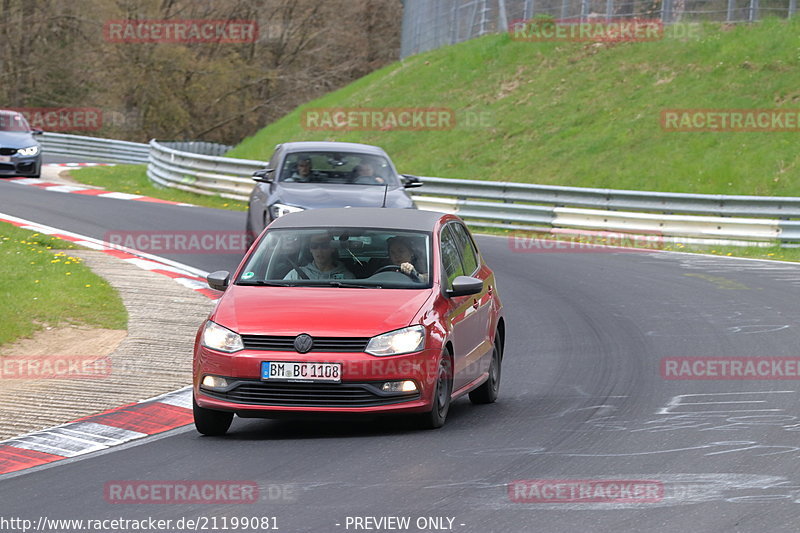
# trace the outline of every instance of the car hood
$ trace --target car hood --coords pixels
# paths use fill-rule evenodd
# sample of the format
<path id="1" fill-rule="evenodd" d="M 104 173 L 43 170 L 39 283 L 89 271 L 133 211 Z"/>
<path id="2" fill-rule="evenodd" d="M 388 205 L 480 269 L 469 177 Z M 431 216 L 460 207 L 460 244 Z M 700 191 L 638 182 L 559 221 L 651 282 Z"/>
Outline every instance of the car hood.
<path id="1" fill-rule="evenodd" d="M 372 185 L 339 184 L 301 183 L 281 182 L 276 190 L 276 201 L 289 205 L 306 208 L 351 207 L 381 207 L 384 199 L 384 187 Z M 413 207 L 413 203 L 403 188 L 391 186 L 386 194 L 386 207 L 401 208 Z"/>
<path id="2" fill-rule="evenodd" d="M 14 132 L 0 131 L 0 147 L 13 148 L 24 148 L 36 145 L 38 145 L 38 143 L 29 132 Z"/>
<path id="3" fill-rule="evenodd" d="M 240 334 L 255 334 L 289 336 L 305 333 L 316 336 L 355 337 L 370 337 L 410 325 L 421 308 L 432 295 L 432 289 L 370 289 L 315 287 L 260 287 L 232 285 L 227 289 L 210 318 L 215 322 Z"/>

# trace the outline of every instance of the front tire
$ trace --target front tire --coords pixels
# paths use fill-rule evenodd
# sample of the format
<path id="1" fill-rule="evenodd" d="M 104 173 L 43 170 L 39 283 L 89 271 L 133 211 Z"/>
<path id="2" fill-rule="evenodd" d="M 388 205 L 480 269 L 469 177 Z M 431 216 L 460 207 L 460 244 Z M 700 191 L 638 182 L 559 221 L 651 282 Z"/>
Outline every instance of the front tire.
<path id="1" fill-rule="evenodd" d="M 421 418 L 421 425 L 427 429 L 437 429 L 444 425 L 449 410 L 452 392 L 453 381 L 452 378 L 452 365 L 450 357 L 448 353 L 444 353 L 439 363 L 435 388 L 433 396 L 433 403 L 431 411 L 423 414 Z"/>
<path id="2" fill-rule="evenodd" d="M 193 398 L 193 407 L 194 423 L 197 430 L 201 434 L 209 436 L 222 436 L 227 432 L 232 422 L 233 416 L 232 412 L 217 411 L 200 407 Z"/>
<path id="3" fill-rule="evenodd" d="M 493 349 L 492 358 L 489 370 L 489 376 L 486 382 L 474 390 L 469 393 L 470 401 L 474 404 L 487 404 L 494 403 L 498 396 L 500 383 L 502 364 L 502 355 L 499 338 L 496 337 Z"/>

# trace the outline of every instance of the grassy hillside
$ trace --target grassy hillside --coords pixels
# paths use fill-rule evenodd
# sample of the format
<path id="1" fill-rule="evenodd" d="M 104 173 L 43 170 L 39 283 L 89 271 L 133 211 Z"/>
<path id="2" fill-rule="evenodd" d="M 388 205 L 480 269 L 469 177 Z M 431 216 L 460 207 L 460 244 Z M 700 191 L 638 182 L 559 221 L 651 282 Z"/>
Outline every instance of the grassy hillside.
<path id="1" fill-rule="evenodd" d="M 242 142 L 229 155 L 251 159 L 268 159 L 276 143 L 293 140 L 333 140 L 363 142 L 382 146 L 393 157 L 401 172 L 421 175 L 595 187 L 686 192 L 800 196 L 800 132 L 666 132 L 661 125 L 662 109 L 711 108 L 800 108 L 800 20 L 768 20 L 756 25 L 727 28 L 710 25 L 694 28 L 690 37 L 669 36 L 661 41 L 636 43 L 541 43 L 513 41 L 508 35 L 493 35 L 412 57 L 389 66 L 298 109 Z M 302 110 L 323 107 L 452 107 L 460 124 L 450 131 L 357 131 L 351 132 L 309 131 L 300 126 Z M 480 116 L 484 125 L 463 123 Z"/>

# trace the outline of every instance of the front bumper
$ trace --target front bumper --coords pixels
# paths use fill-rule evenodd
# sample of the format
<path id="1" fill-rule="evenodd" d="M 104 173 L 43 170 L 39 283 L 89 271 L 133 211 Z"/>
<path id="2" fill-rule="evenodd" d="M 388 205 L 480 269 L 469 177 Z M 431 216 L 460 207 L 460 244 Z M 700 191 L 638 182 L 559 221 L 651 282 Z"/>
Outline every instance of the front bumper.
<path id="1" fill-rule="evenodd" d="M 0 161 L 0 176 L 17 176 L 21 177 L 30 176 L 39 176 L 41 171 L 41 155 L 31 156 L 19 156 L 13 155 L 9 157 L 9 161 Z"/>
<path id="2" fill-rule="evenodd" d="M 232 354 L 217 352 L 199 345 L 195 350 L 194 369 L 194 390 L 195 400 L 199 406 L 210 409 L 235 412 L 244 417 L 269 417 L 273 414 L 309 413 L 364 413 L 423 412 L 431 408 L 437 374 L 439 350 L 427 349 L 413 354 L 385 357 L 377 357 L 364 353 L 323 353 L 303 354 L 272 351 L 245 350 Z M 340 383 L 260 380 L 260 370 L 262 361 L 342 363 L 342 378 Z M 413 380 L 417 385 L 417 391 L 409 393 L 387 393 L 380 388 L 385 381 Z M 231 381 L 226 388 L 218 390 L 205 388 L 201 383 L 206 374 L 224 377 Z"/>

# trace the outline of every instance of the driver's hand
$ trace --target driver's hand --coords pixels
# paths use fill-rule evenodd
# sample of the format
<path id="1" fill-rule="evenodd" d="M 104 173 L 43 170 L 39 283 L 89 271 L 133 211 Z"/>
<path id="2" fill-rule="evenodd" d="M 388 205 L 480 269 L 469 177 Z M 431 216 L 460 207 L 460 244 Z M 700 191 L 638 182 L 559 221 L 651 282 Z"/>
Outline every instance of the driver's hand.
<path id="1" fill-rule="evenodd" d="M 415 267 L 409 262 L 405 262 L 398 266 L 400 266 L 400 271 L 404 274 L 409 275 L 416 272 Z"/>

